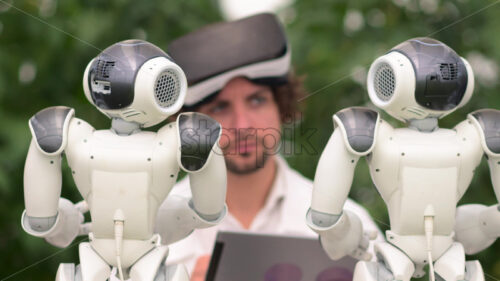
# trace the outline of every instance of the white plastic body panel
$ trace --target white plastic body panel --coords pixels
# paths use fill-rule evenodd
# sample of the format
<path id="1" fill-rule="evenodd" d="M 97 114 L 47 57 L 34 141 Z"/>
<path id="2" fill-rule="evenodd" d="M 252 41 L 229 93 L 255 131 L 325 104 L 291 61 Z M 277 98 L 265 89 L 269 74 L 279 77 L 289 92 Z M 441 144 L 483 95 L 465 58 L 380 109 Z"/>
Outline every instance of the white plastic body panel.
<path id="1" fill-rule="evenodd" d="M 434 228 L 433 259 L 437 259 L 451 246 L 455 216 L 456 204 L 470 185 L 475 169 L 479 164 L 483 154 L 478 133 L 472 125 L 465 121 L 457 126 L 455 130 L 439 129 L 431 133 L 426 133 L 405 128 L 394 129 L 384 122 L 380 126 L 376 146 L 368 160 L 371 176 L 379 192 L 387 205 L 391 225 L 391 229 L 387 234 L 388 241 L 401 249 L 418 264 L 427 259 L 424 226 L 424 214 L 428 208 L 433 210 Z"/>
<path id="2" fill-rule="evenodd" d="M 378 262 L 358 262 L 355 268 L 353 279 L 355 281 L 367 281 L 394 280 L 409 281 L 413 278 L 420 278 L 424 276 L 423 265 L 416 264 L 398 248 L 386 242 L 377 242 L 375 246 L 375 251 L 378 258 Z M 455 242 L 449 248 L 434 264 L 435 272 L 442 278 L 438 280 L 455 281 L 461 280 L 474 281 L 484 281 L 484 274 L 478 261 L 465 262 L 465 257 L 463 248 L 461 244 Z"/>
<path id="3" fill-rule="evenodd" d="M 342 213 L 343 206 L 346 200 L 350 190 L 354 176 L 354 172 L 359 156 L 353 154 L 348 151 L 347 146 L 342 135 L 341 130 L 335 130 L 329 140 L 327 145 L 320 158 L 316 171 L 314 179 L 314 187 L 311 204 L 311 209 L 321 212 L 331 214 L 338 215 Z"/>
<path id="4" fill-rule="evenodd" d="M 222 151 L 217 143 L 213 146 L 212 151 L 203 167 L 200 170 L 192 172 L 187 171 L 189 179 L 191 192 L 192 196 L 191 200 L 196 211 L 205 215 L 218 215 L 223 211 L 225 204 L 226 190 L 227 182 L 225 162 Z M 180 156 L 178 162 L 180 167 Z"/>
<path id="5" fill-rule="evenodd" d="M 29 149 L 24 170 L 24 195 L 26 214 L 31 217 L 49 217 L 57 215 L 58 203 L 61 192 L 62 179 L 61 166 L 61 154 L 49 156 L 41 151 L 32 139 Z M 44 197 L 44 201 L 39 199 Z"/>
<path id="6" fill-rule="evenodd" d="M 427 116 L 426 110 L 419 106 L 415 99 L 414 92 L 416 81 L 414 69 L 410 60 L 404 55 L 398 52 L 389 52 L 389 53 L 376 59 L 370 67 L 367 79 L 367 86 L 368 94 L 371 100 L 377 107 L 382 109 L 394 117 L 402 121 L 410 119 L 416 119 L 423 118 Z M 394 92 L 392 96 L 388 101 L 384 101 L 379 98 L 376 93 L 374 84 L 376 71 L 381 64 L 387 64 L 392 70 L 394 74 Z"/>
<path id="7" fill-rule="evenodd" d="M 111 268 L 102 257 L 101 257 L 94 251 L 89 243 L 81 243 L 79 246 L 79 257 L 80 261 L 86 261 L 81 263 L 81 269 L 82 281 L 96 281 L 105 280 L 109 276 L 111 272 Z"/>
<path id="8" fill-rule="evenodd" d="M 375 250 L 377 254 L 387 265 L 388 269 L 390 269 L 396 280 L 410 280 L 415 270 L 415 267 L 411 260 L 402 252 L 398 249 L 389 244 L 384 242 L 380 242 L 375 245 Z"/>
<path id="9" fill-rule="evenodd" d="M 392 129 L 388 124 L 383 123 L 377 139 L 377 145 L 368 161 L 372 178 L 377 188 L 387 205 L 391 222 L 391 230 L 400 235 L 424 235 L 423 221 L 424 211 L 428 206 L 432 206 L 435 212 L 434 221 L 434 235 L 450 235 L 453 230 L 456 204 L 468 187 L 472 179 L 474 170 L 478 165 L 483 154 L 477 133 L 472 126 L 466 128 L 461 124 L 456 130 L 439 129 L 431 133 L 424 133 L 409 129 Z"/>
<path id="10" fill-rule="evenodd" d="M 95 238 L 114 238 L 113 220 L 116 210 L 120 209 L 123 213 L 125 218 L 124 231 L 124 239 L 132 239 L 145 240 L 150 238 L 153 234 L 154 221 L 158 207 L 167 195 L 175 182 L 179 168 L 177 164 L 177 142 L 175 126 L 169 125 L 158 133 L 142 132 L 125 137 L 117 135 L 109 130 L 95 131 L 85 122 L 76 118 L 70 124 L 68 148 L 66 150 L 66 156 L 76 184 L 80 192 L 87 202 L 92 218 L 92 230 Z"/>
<path id="11" fill-rule="evenodd" d="M 148 253 L 135 264 L 132 267 L 130 271 L 130 276 L 131 280 L 154 280 L 159 268 L 165 260 L 165 259 L 168 254 L 168 247 L 166 246 L 156 248 Z"/>
<path id="12" fill-rule="evenodd" d="M 70 122 L 68 141 L 66 153 L 68 164 L 71 168 L 75 182 L 80 192 L 88 204 L 92 219 L 92 233 L 91 245 L 107 263 L 116 266 L 114 231 L 114 216 L 119 209 L 124 217 L 123 249 L 122 262 L 125 268 L 130 266 L 139 258 L 154 247 L 158 239 L 153 237 L 153 230 L 157 212 L 160 204 L 165 199 L 175 182 L 179 168 L 177 161 L 177 131 L 175 125 L 171 124 L 165 126 L 158 133 L 148 132 L 142 132 L 127 136 L 119 136 L 109 130 L 96 131 L 83 120 L 75 118 Z"/>
<path id="13" fill-rule="evenodd" d="M 488 163 L 491 177 L 492 183 L 495 193 L 497 201 L 498 202 L 500 202 L 500 155 L 489 155 Z"/>
<path id="14" fill-rule="evenodd" d="M 465 255 L 463 246 L 459 243 L 453 243 L 449 250 L 438 259 L 434 264 L 435 272 L 446 280 L 465 280 Z"/>
<path id="15" fill-rule="evenodd" d="M 462 243 L 467 254 L 475 254 L 483 250 L 493 244 L 500 235 L 500 205 L 486 206 L 478 204 L 466 204 L 458 207 L 457 211 L 455 231 L 455 240 Z"/>

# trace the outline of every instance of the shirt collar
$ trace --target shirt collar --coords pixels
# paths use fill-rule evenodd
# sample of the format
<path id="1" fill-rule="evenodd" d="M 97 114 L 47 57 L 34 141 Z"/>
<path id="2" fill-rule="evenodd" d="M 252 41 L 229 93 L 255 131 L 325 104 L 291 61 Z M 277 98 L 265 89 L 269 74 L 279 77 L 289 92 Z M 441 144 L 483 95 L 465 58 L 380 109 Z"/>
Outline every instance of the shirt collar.
<path id="1" fill-rule="evenodd" d="M 269 193 L 264 204 L 263 208 L 259 211 L 251 225 L 249 229 L 257 231 L 266 223 L 262 220 L 273 212 L 277 211 L 280 212 L 280 217 L 282 217 L 283 209 L 283 203 L 286 199 L 287 191 L 288 187 L 286 181 L 286 170 L 288 166 L 286 162 L 281 156 L 278 155 L 274 158 L 276 162 L 276 173 Z"/>
<path id="2" fill-rule="evenodd" d="M 272 208 L 278 204 L 285 198 L 287 191 L 286 174 L 285 176 L 287 165 L 286 161 L 280 156 L 278 154 L 275 158 L 276 164 L 276 172 L 272 187 L 268 196 L 265 204 L 263 209 Z"/>

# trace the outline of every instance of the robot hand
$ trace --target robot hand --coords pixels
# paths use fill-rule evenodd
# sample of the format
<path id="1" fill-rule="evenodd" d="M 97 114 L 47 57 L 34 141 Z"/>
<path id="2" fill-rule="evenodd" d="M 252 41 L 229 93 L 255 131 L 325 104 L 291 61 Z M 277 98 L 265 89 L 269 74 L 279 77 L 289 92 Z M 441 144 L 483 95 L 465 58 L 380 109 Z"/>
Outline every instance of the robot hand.
<path id="1" fill-rule="evenodd" d="M 359 217 L 355 214 L 345 209 L 342 214 L 337 216 L 319 212 L 310 209 L 307 215 L 307 222 L 310 228 L 319 234 L 322 247 L 330 258 L 334 260 L 338 260 L 347 255 L 359 260 L 371 260 L 372 254 L 367 252 L 370 240 L 373 240 L 378 236 L 376 231 L 363 232 L 363 228 Z"/>
<path id="2" fill-rule="evenodd" d="M 170 195 L 164 202 L 158 212 L 155 227 L 155 232 L 160 234 L 161 238 L 161 243 L 165 245 L 169 245 L 186 237 L 196 229 L 201 228 L 206 228 L 217 225 L 225 216 L 227 212 L 227 207 L 225 206 L 218 216 L 209 218 L 203 216 L 196 210 L 190 198 L 184 197 L 177 195 Z"/>
<path id="3" fill-rule="evenodd" d="M 500 238 L 500 205 L 496 205 L 488 207 L 480 204 L 471 204 L 469 205 L 463 205 L 457 208 L 455 228 L 455 239 L 463 245 L 466 253 L 469 254 L 474 254 L 479 252 L 492 245 L 499 236 Z"/>
<path id="4" fill-rule="evenodd" d="M 58 204 L 58 213 L 48 230 L 37 231 L 37 225 L 40 221 L 40 218 L 28 217 L 24 211 L 22 218 L 22 226 L 25 231 L 31 235 L 44 238 L 49 243 L 55 246 L 63 248 L 71 244 L 74 239 L 78 236 L 88 234 L 90 230 L 90 223 L 84 223 L 84 217 L 83 215 L 88 209 L 86 202 L 82 201 L 75 205 L 70 201 L 64 198 L 60 198 Z"/>

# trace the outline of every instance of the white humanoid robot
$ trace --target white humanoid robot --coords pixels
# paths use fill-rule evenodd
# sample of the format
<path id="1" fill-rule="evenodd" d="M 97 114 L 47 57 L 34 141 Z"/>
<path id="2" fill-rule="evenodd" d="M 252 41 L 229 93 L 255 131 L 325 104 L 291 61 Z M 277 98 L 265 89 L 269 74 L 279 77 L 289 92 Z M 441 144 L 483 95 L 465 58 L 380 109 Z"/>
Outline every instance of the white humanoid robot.
<path id="1" fill-rule="evenodd" d="M 342 110 L 333 116 L 335 129 L 320 159 L 315 176 L 312 203 L 306 219 L 309 226 L 320 235 L 322 246 L 333 260 L 349 254 L 362 260 L 370 260 L 370 254 L 366 252 L 367 240 L 363 235 L 362 226 L 356 215 L 342 208 L 350 190 L 356 164 L 361 156 L 366 156 L 372 180 L 387 206 L 390 220 L 390 229 L 386 233 L 387 242 L 376 242 L 374 249 L 378 261 L 358 261 L 354 274 L 354 280 L 407 280 L 424 275 L 424 266 L 429 265 L 430 278 L 441 280 L 485 280 L 479 261 L 465 261 L 465 253 L 475 253 L 491 245 L 500 234 L 500 206 L 464 205 L 457 209 L 457 203 L 470 185 L 476 168 L 484 154 L 488 160 L 494 189 L 498 200 L 500 200 L 500 111 L 492 109 L 479 110 L 469 114 L 467 119 L 452 129 L 438 128 L 438 120 L 466 104 L 472 96 L 474 84 L 473 72 L 467 61 L 441 42 L 427 38 L 415 38 L 402 43 L 383 56 L 374 61 L 368 73 L 368 92 L 372 102 L 392 116 L 408 124 L 407 128 L 394 128 L 380 118 L 377 112 L 367 108 L 355 107 Z"/>
<path id="2" fill-rule="evenodd" d="M 225 163 L 218 144 L 221 128 L 217 122 L 207 116 L 196 113 L 184 113 L 179 115 L 176 121 L 165 125 L 156 132 L 144 131 L 140 129 L 158 124 L 180 109 L 184 101 L 187 85 L 184 73 L 161 49 L 145 41 L 128 40 L 110 46 L 88 64 L 83 79 L 84 92 L 89 101 L 113 121 L 110 130 L 96 130 L 85 121 L 74 117 L 74 109 L 62 106 L 46 108 L 32 117 L 28 122 L 33 136 L 26 161 L 24 175 L 24 193 L 26 209 L 22 217 L 22 225 L 25 231 L 34 236 L 43 237 L 52 244 L 65 247 L 78 235 L 90 227 L 89 242 L 79 244 L 80 265 L 60 264 L 55 280 L 105 281 L 110 277 L 112 267 L 117 267 L 121 281 L 128 278 L 134 281 L 158 281 L 162 280 L 189 281 L 189 276 L 183 266 L 164 266 L 169 249 L 166 245 L 187 236 L 193 229 L 214 226 L 225 216 L 226 173 Z M 61 161 L 64 153 L 77 187 L 85 201 L 76 205 L 61 197 Z M 192 198 L 167 197 L 181 168 L 190 176 Z M 165 198 L 170 204 L 169 214 L 162 214 L 162 220 L 157 222 L 157 211 Z M 88 208 L 91 215 L 91 225 L 81 225 L 83 218 L 82 213 Z"/>

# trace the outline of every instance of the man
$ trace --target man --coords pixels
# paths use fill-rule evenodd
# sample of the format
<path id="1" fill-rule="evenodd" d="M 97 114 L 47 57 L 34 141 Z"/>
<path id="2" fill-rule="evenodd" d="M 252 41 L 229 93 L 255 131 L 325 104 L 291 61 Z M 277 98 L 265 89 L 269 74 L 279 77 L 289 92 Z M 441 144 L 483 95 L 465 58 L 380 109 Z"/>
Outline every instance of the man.
<path id="1" fill-rule="evenodd" d="M 305 217 L 310 201 L 313 183 L 289 167 L 284 159 L 277 153 L 281 139 L 281 127 L 284 120 L 298 117 L 298 99 L 304 94 L 301 82 L 290 70 L 290 51 L 283 29 L 276 18 L 270 14 L 262 14 L 236 21 L 214 24 L 184 36 L 172 42 L 168 49 L 169 54 L 186 72 L 189 85 L 185 109 L 206 114 L 218 121 L 223 128 L 220 144 L 224 154 L 227 168 L 227 204 L 229 212 L 225 219 L 218 225 L 209 229 L 195 230 L 191 236 L 171 246 L 167 263 L 184 263 L 192 273 L 192 280 L 204 280 L 217 231 L 248 231 L 262 233 L 297 235 L 315 237 L 315 233 L 306 226 Z M 364 208 L 349 199 L 344 206 L 359 215 L 367 231 L 378 232 L 378 228 Z M 172 192 L 182 195 L 189 195 L 189 179 L 182 179 Z"/>

